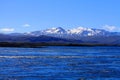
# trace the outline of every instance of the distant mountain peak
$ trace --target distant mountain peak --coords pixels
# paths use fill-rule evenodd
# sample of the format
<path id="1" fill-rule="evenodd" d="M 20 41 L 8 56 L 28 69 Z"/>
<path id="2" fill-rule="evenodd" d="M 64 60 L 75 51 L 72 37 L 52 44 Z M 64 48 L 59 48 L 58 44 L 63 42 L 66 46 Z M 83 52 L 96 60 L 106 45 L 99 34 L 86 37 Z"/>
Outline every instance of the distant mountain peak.
<path id="1" fill-rule="evenodd" d="M 80 27 L 76 28 L 74 28 L 69 30 L 69 33 L 74 34 L 80 34 L 84 32 L 92 32 L 94 31 L 90 28 Z"/>
<path id="2" fill-rule="evenodd" d="M 61 27 L 56 27 L 56 29 L 64 29 Z"/>
<path id="3" fill-rule="evenodd" d="M 52 34 L 62 34 L 66 32 L 63 28 L 59 27 L 55 28 L 52 28 L 44 30 L 42 31 L 44 32 Z"/>
<path id="4" fill-rule="evenodd" d="M 66 29 L 61 28 L 63 27 L 55 27 L 57 28 L 53 27 L 55 28 L 51 28 L 43 30 L 31 32 L 28 34 L 26 32 L 26 35 L 39 36 L 43 35 L 48 36 L 56 37 L 61 38 L 76 38 L 76 39 L 81 37 L 88 36 L 109 36 L 120 35 L 120 33 L 116 32 L 117 33 L 113 32 L 110 32 L 103 29 L 97 29 L 91 28 L 79 27 L 71 29 L 66 30 Z"/>
<path id="5" fill-rule="evenodd" d="M 84 27 L 81 27 L 81 26 L 75 29 L 80 29 L 84 30 L 88 28 Z"/>
<path id="6" fill-rule="evenodd" d="M 59 42 L 57 43 L 61 42 L 65 43 L 64 42 L 70 43 L 68 42 L 73 43 L 101 43 L 105 44 L 103 43 L 107 44 L 105 43 L 109 44 L 107 43 L 111 44 L 115 44 L 119 43 L 120 45 L 120 32 L 110 32 L 103 29 L 101 29 L 88 28 L 80 27 L 76 28 L 65 30 L 67 29 L 63 29 L 62 27 L 58 27 L 54 28 L 51 28 L 49 29 L 36 31 L 27 33 L 28 32 L 24 33 L 15 33 L 4 35 L 6 34 L 0 34 L 1 38 L 0 36 L 0 41 L 2 42 L 6 41 L 7 42 Z"/>

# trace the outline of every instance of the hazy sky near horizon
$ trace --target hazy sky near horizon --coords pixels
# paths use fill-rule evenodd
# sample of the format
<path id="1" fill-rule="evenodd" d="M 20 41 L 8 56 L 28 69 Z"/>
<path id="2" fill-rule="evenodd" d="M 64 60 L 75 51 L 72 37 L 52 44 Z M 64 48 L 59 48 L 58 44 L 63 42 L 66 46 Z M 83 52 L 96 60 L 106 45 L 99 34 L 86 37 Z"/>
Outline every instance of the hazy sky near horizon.
<path id="1" fill-rule="evenodd" d="M 40 30 L 53 27 L 62 27 L 66 29 L 69 29 L 79 27 L 79 26 L 91 28 L 103 28 L 112 31 L 120 31 L 120 0 L 0 0 L 0 32 L 27 32 L 31 31 Z"/>

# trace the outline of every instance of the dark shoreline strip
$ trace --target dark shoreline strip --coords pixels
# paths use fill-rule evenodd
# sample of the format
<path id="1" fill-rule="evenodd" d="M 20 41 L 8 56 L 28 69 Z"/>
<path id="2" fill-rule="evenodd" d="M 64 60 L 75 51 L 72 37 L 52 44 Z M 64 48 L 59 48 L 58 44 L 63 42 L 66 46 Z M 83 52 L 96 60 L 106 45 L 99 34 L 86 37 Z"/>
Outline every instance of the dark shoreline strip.
<path id="1" fill-rule="evenodd" d="M 97 46 L 116 46 L 120 47 L 120 44 L 104 44 L 90 43 L 46 43 L 48 42 L 44 43 L 46 42 L 36 43 L 22 42 L 0 42 L 0 47 L 16 47 L 23 48 L 21 47 L 28 48 L 41 48 L 47 46 L 84 46 L 82 47 L 86 46 L 84 47 L 88 46 L 86 47 L 91 47 L 94 46 L 92 47 Z"/>

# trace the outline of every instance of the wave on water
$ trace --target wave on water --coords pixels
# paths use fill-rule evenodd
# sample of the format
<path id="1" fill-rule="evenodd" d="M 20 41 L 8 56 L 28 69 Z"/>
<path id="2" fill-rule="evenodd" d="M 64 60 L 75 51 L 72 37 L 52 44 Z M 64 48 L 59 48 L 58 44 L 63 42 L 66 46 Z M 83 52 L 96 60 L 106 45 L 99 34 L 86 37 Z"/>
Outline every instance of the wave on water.
<path id="1" fill-rule="evenodd" d="M 111 56 L 107 55 L 109 56 L 105 55 L 107 56 L 0 56 L 0 58 L 120 58 L 120 56 Z"/>

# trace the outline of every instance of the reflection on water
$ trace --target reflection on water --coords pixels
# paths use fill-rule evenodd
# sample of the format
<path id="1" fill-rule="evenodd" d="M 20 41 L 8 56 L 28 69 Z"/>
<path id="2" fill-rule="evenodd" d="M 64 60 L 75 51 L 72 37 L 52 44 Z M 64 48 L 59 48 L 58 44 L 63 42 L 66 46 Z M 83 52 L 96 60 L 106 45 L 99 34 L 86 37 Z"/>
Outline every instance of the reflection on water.
<path id="1" fill-rule="evenodd" d="M 120 80 L 120 47 L 63 47 L 55 46 L 55 47 L 35 48 L 0 48 L 0 80 Z"/>

